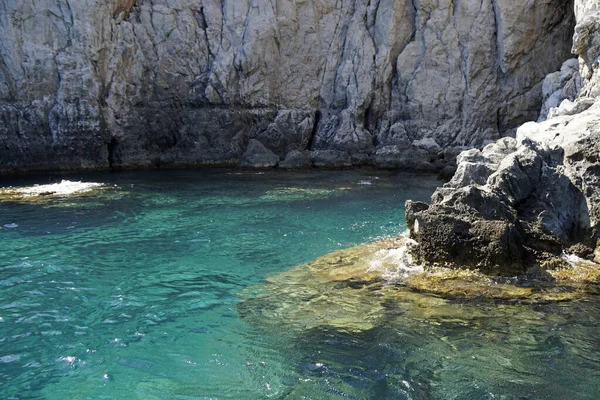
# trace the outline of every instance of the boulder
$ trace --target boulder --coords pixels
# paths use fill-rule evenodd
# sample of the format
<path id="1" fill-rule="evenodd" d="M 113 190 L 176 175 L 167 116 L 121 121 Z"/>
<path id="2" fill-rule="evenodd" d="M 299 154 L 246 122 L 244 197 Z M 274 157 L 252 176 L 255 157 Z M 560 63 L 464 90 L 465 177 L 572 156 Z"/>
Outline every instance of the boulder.
<path id="1" fill-rule="evenodd" d="M 239 166 L 246 168 L 270 168 L 276 166 L 279 162 L 279 157 L 267 148 L 259 141 L 255 139 L 250 139 L 246 152 L 243 155 Z"/>
<path id="2" fill-rule="evenodd" d="M 552 116 L 552 109 L 560 106 L 565 101 L 573 102 L 577 97 L 582 88 L 583 82 L 579 70 L 579 62 L 577 58 L 572 58 L 564 62 L 560 70 L 547 76 L 544 80 L 542 88 L 543 102 L 542 109 L 538 121 L 540 122 Z"/>
<path id="3" fill-rule="evenodd" d="M 348 167 L 352 166 L 351 160 L 349 155 L 345 152 L 341 151 L 329 150 L 318 150 L 310 152 L 310 159 L 312 163 L 315 167 L 324 168 L 339 168 Z"/>
<path id="4" fill-rule="evenodd" d="M 416 259 L 426 265 L 443 265 L 479 269 L 487 273 L 503 275 L 522 274 L 535 265 L 550 268 L 565 264 L 562 253 L 571 251 L 592 261 L 600 229 L 600 101 L 593 106 L 577 115 L 559 117 L 539 123 L 524 124 L 518 131 L 516 139 L 504 138 L 480 151 L 473 149 L 461 153 L 458 158 L 458 169 L 452 180 L 437 190 L 428 208 L 414 203 L 406 203 L 406 215 L 411 237 L 419 243 L 413 250 Z"/>
<path id="5" fill-rule="evenodd" d="M 305 151 L 291 150 L 286 156 L 284 160 L 279 163 L 279 168 L 288 169 L 303 169 L 312 167 L 311 157 L 309 151 Z"/>
<path id="6" fill-rule="evenodd" d="M 436 166 L 430 162 L 431 156 L 427 151 L 417 148 L 400 148 L 394 144 L 377 149 L 375 156 L 375 165 L 380 168 L 411 170 L 416 170 L 430 172 L 436 171 Z"/>

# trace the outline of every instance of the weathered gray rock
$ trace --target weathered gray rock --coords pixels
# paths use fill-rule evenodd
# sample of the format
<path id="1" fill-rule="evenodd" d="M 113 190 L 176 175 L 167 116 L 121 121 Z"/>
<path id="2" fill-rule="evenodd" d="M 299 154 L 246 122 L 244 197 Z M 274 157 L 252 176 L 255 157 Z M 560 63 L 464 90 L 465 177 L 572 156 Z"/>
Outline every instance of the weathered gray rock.
<path id="1" fill-rule="evenodd" d="M 571 101 L 567 99 L 563 100 L 557 108 L 551 108 L 548 114 L 548 118 L 552 118 L 565 115 L 573 115 L 578 114 L 588 109 L 595 103 L 595 99 L 591 98 L 579 98 L 574 101 Z"/>
<path id="2" fill-rule="evenodd" d="M 285 157 L 285 155 L 294 150 L 306 150 L 309 146 L 315 121 L 313 111 L 299 110 L 280 110 L 272 123 L 268 125 L 267 129 L 258 131 L 256 137 L 259 140 L 280 157 Z"/>
<path id="3" fill-rule="evenodd" d="M 541 123 L 528 123 L 519 128 L 516 139 L 506 138 L 487 146 L 482 152 L 474 149 L 462 153 L 458 158 L 458 170 L 451 181 L 436 191 L 428 208 L 407 202 L 407 218 L 412 220 L 411 236 L 420 244 L 413 249 L 416 258 L 425 264 L 438 264 L 476 268 L 495 274 L 522 274 L 537 262 L 547 267 L 555 267 L 565 262 L 559 257 L 565 251 L 574 251 L 591 259 L 600 236 L 600 100 L 593 106 L 579 114 L 556 117 Z"/>
<path id="4" fill-rule="evenodd" d="M 438 169 L 430 160 L 431 156 L 429 152 L 420 148 L 411 147 L 407 148 L 400 148 L 397 146 L 384 146 L 384 147 L 377 149 L 375 156 L 375 165 L 380 168 L 386 168 L 408 170 L 415 170 L 432 172 Z"/>
<path id="5" fill-rule="evenodd" d="M 438 175 L 438 179 L 442 181 L 446 182 L 452 179 L 452 178 L 455 174 L 458 168 L 454 165 L 446 165 L 446 166 L 442 168 Z"/>
<path id="6" fill-rule="evenodd" d="M 572 5 L 562 0 L 427 1 L 391 0 L 329 0 L 268 2 L 263 0 L 35 0 L 4 0 L 0 7 L 0 171 L 67 168 L 99 168 L 168 165 L 235 165 L 240 161 L 250 139 L 256 139 L 281 158 L 292 150 L 332 150 L 365 155 L 351 158 L 360 163 L 368 161 L 377 148 L 394 145 L 402 148 L 426 137 L 434 139 L 441 147 L 476 146 L 505 134 L 522 122 L 538 118 L 543 78 L 568 59 L 573 21 Z"/>
<path id="7" fill-rule="evenodd" d="M 437 142 L 432 138 L 424 138 L 422 139 L 413 141 L 412 146 L 413 146 L 417 148 L 423 149 L 429 152 L 438 152 L 441 148 Z"/>
<path id="8" fill-rule="evenodd" d="M 353 166 L 373 166 L 375 163 L 375 155 L 374 151 L 366 151 L 364 152 L 357 152 L 351 154 L 351 162 Z"/>
<path id="9" fill-rule="evenodd" d="M 284 160 L 279 163 L 279 167 L 285 169 L 303 169 L 307 168 L 312 167 L 311 157 L 309 151 L 305 151 L 291 150 L 286 156 Z"/>
<path id="10" fill-rule="evenodd" d="M 580 70 L 580 74 L 583 79 L 584 86 L 580 94 L 580 96 L 597 98 L 600 94 L 600 72 L 597 67 L 597 62 L 600 55 L 600 40 L 599 36 L 600 28 L 600 7 L 597 2 L 587 0 L 576 0 L 578 13 L 577 16 L 577 22 L 573 39 L 572 53 L 579 56 Z"/>
<path id="11" fill-rule="evenodd" d="M 334 150 L 318 150 L 310 152 L 310 158 L 311 162 L 315 167 L 330 168 L 339 168 L 348 167 L 352 166 L 351 159 L 347 152 Z"/>
<path id="12" fill-rule="evenodd" d="M 599 262 L 600 223 L 600 2 L 589 0 L 575 0 L 575 8 L 578 20 L 574 36 L 573 52 L 579 56 L 580 83 L 574 61 L 565 62 L 560 72 L 549 75 L 544 82 L 545 105 L 539 123 L 525 123 L 517 130 L 516 139 L 505 138 L 487 146 L 482 151 L 472 149 L 459 154 L 457 171 L 451 181 L 436 191 L 428 207 L 409 202 L 406 209 L 411 235 L 418 243 L 412 250 L 419 261 L 425 264 L 440 264 L 478 268 L 492 274 L 522 274 L 539 264 L 543 267 L 553 268 L 565 263 L 561 256 L 565 251 Z M 542 121 L 544 112 L 548 112 L 548 120 Z M 577 97 L 572 93 L 580 88 Z"/>
<path id="13" fill-rule="evenodd" d="M 562 101 L 572 102 L 577 98 L 582 88 L 583 84 L 579 71 L 579 61 L 575 57 L 566 61 L 561 68 L 561 70 L 548 75 L 544 80 L 542 88 L 543 100 L 542 110 L 538 119 L 539 122 L 543 121 L 548 118 L 550 112 L 553 117 L 552 109 L 561 106 Z"/>
<path id="14" fill-rule="evenodd" d="M 259 141 L 255 139 L 250 139 L 247 150 L 242 156 L 240 167 L 251 168 L 268 168 L 276 166 L 280 161 L 278 156 L 268 149 Z"/>

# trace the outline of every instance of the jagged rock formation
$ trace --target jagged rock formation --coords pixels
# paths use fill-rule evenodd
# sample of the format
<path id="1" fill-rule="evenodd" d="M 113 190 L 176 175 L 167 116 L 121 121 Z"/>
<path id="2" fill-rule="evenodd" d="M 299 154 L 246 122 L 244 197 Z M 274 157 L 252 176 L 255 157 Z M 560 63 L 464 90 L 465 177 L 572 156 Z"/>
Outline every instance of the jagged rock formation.
<path id="1" fill-rule="evenodd" d="M 582 88 L 582 79 L 579 70 L 579 64 L 578 60 L 573 58 L 568 60 L 562 65 L 561 70 L 548 75 L 544 80 L 542 88 L 543 100 L 543 106 L 537 122 L 541 122 L 554 115 L 549 113 L 552 108 L 556 108 L 560 106 L 564 100 L 574 101 L 578 96 Z"/>
<path id="2" fill-rule="evenodd" d="M 319 0 L 270 2 L 259 0 L 36 0 L 2 0 L 0 10 L 0 171 L 69 168 L 94 168 L 181 165 L 238 164 L 253 138 L 282 160 L 292 151 L 327 151 L 308 156 L 324 165 L 377 163 L 382 166 L 430 169 L 441 169 L 460 146 L 476 146 L 507 133 L 521 123 L 538 118 L 544 77 L 569 57 L 573 15 L 572 3 L 564 0 Z M 445 151 L 419 146 L 423 138 L 433 139 Z"/>
<path id="3" fill-rule="evenodd" d="M 549 119 L 543 122 L 525 124 L 518 129 L 516 139 L 506 138 L 489 145 L 482 150 L 472 149 L 458 156 L 458 170 L 450 182 L 437 190 L 429 206 L 421 203 L 407 203 L 407 217 L 412 237 L 420 243 L 412 250 L 417 258 L 425 264 L 441 264 L 479 268 L 489 273 L 502 274 L 518 274 L 538 265 L 549 268 L 565 263 L 561 257 L 564 251 L 600 263 L 600 81 L 600 3 L 578 0 L 576 6 L 578 23 L 575 29 L 573 51 L 580 56 L 580 78 L 574 72 L 565 73 L 565 68 L 557 75 L 550 76 L 549 80 L 567 82 L 576 79 L 582 79 L 580 95 L 573 101 L 566 99 L 558 107 L 549 109 Z M 563 90 L 558 84 L 555 93 Z"/>

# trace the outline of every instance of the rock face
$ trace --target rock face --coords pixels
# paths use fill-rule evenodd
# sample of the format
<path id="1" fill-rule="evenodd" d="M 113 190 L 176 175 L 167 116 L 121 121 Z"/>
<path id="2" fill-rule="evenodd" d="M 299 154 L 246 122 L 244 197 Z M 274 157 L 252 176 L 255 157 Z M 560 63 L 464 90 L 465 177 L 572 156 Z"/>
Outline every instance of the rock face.
<path id="1" fill-rule="evenodd" d="M 251 139 L 248 144 L 248 148 L 242 156 L 240 164 L 241 167 L 252 168 L 267 168 L 275 166 L 279 163 L 279 157 L 267 148 L 259 141 L 255 139 Z"/>
<path id="2" fill-rule="evenodd" d="M 0 171 L 69 168 L 95 168 L 182 165 L 238 164 L 254 138 L 282 160 L 292 151 L 338 151 L 356 165 L 375 162 L 412 168 L 441 168 L 446 162 L 430 148 L 415 147 L 412 143 L 435 143 L 445 149 L 458 146 L 476 146 L 510 132 L 520 123 L 538 118 L 544 77 L 568 59 L 573 22 L 573 3 L 562 0 L 419 0 L 311 0 L 307 1 L 219 0 L 3 0 L 0 5 Z M 410 162 L 413 149 L 419 152 L 418 161 Z"/>
<path id="3" fill-rule="evenodd" d="M 425 264 L 440 264 L 478 268 L 490 273 L 503 274 L 522 273 L 539 263 L 542 267 L 558 266 L 563 262 L 561 255 L 565 252 L 592 260 L 599 254 L 598 243 L 600 236 L 600 97 L 599 85 L 600 27 L 600 6 L 582 0 L 576 3 L 578 22 L 575 32 L 573 49 L 580 57 L 581 90 L 574 102 L 566 98 L 558 108 L 549 109 L 549 119 L 543 122 L 525 124 L 518 129 L 516 139 L 505 138 L 487 146 L 481 151 L 474 149 L 459 154 L 457 172 L 449 183 L 438 189 L 433 196 L 431 204 L 407 203 L 407 216 L 412 238 L 419 243 L 413 250 L 417 258 Z M 569 65 L 560 72 L 549 76 L 545 83 L 556 81 L 568 82 L 578 78 Z M 562 92 L 561 85 L 557 85 L 553 93 Z"/>
<path id="4" fill-rule="evenodd" d="M 551 109 L 559 107 L 564 100 L 574 101 L 578 96 L 582 88 L 582 79 L 579 70 L 579 64 L 578 60 L 573 58 L 566 61 L 561 68 L 561 70 L 548 75 L 544 80 L 542 88 L 543 96 L 543 104 L 538 123 L 554 115 L 549 115 Z"/>

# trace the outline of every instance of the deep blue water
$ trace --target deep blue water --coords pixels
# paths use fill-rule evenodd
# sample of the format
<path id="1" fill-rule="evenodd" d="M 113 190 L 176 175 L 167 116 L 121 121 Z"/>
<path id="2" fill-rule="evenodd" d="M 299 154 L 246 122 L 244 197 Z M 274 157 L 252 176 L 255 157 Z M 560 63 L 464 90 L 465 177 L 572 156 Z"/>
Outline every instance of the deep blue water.
<path id="1" fill-rule="evenodd" d="M 405 228 L 403 203 L 406 199 L 427 200 L 438 183 L 433 177 L 370 171 L 238 173 L 214 170 L 83 174 L 2 182 L 0 186 L 42 184 L 67 179 L 101 182 L 113 187 L 95 195 L 36 204 L 0 203 L 0 397 L 7 399 L 339 399 L 600 399 L 600 308 L 596 300 L 532 306 L 508 304 L 464 305 L 465 318 L 396 316 L 387 324 L 364 332 L 326 330 L 288 331 L 241 318 L 238 308 L 240 293 L 271 276 L 334 250 L 400 234 Z"/>

